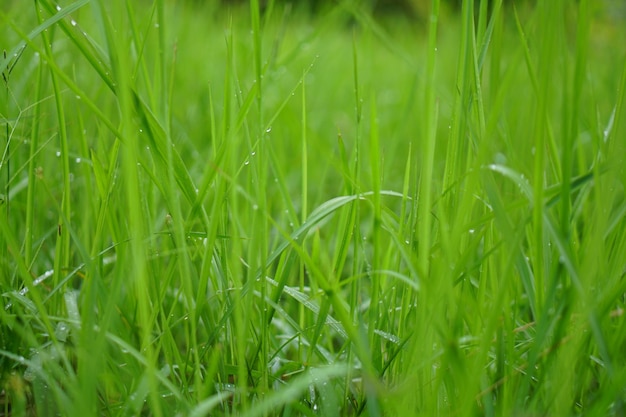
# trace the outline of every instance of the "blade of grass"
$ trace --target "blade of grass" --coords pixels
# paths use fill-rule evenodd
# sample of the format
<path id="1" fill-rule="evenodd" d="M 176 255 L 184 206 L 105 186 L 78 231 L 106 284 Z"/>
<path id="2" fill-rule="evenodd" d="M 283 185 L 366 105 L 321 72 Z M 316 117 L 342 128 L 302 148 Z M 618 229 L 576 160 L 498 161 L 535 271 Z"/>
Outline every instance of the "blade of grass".
<path id="1" fill-rule="evenodd" d="M 51 17 L 39 22 L 39 25 L 29 32 L 27 36 L 15 46 L 13 48 L 10 52 L 3 56 L 0 56 L 0 73 L 6 73 L 11 67 L 11 63 L 14 58 L 18 56 L 28 43 L 27 39 L 31 41 L 35 39 L 44 32 L 66 17 L 89 3 L 91 0 L 79 0 L 63 8 L 55 11 Z M 5 13 L 2 13 L 3 19 L 12 22 Z"/>
<path id="2" fill-rule="evenodd" d="M 432 228 L 431 214 L 433 174 L 435 152 L 437 135 L 436 130 L 438 118 L 438 105 L 436 101 L 434 88 L 436 77 L 437 36 L 439 12 L 439 0 L 432 0 L 431 5 L 428 44 L 427 72 L 426 79 L 424 104 L 426 109 L 424 125 L 424 132 L 425 141 L 422 160 L 420 178 L 418 215 L 419 219 L 417 236 L 419 243 L 418 252 L 420 273 L 425 277 L 429 277 Z"/>

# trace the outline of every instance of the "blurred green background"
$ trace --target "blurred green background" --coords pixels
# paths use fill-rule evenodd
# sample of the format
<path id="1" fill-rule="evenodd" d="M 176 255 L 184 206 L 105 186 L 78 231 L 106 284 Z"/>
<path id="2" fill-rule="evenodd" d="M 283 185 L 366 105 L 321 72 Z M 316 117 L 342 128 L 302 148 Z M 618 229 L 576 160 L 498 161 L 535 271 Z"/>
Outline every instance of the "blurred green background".
<path id="1" fill-rule="evenodd" d="M 430 6 L 431 0 L 351 0 L 347 1 L 337 0 L 300 0 L 296 1 L 290 0 L 259 0 L 260 4 L 266 8 L 271 3 L 278 4 L 290 3 L 295 6 L 301 6 L 306 7 L 315 12 L 339 5 L 343 4 L 350 5 L 359 5 L 369 8 L 376 13 L 400 13 L 418 18 L 423 18 Z M 604 14 L 613 19 L 622 20 L 626 19 L 626 0 L 597 0 L 593 2 L 597 12 Z M 460 10 L 463 0 L 441 0 L 442 6 L 449 10 Z M 505 3 L 512 4 L 519 6 L 528 3 L 534 4 L 537 1 L 529 0 L 505 0 Z M 248 0 L 221 0 L 221 5 L 237 4 L 248 3 Z M 210 3 L 205 0 L 190 0 L 196 3 Z"/>

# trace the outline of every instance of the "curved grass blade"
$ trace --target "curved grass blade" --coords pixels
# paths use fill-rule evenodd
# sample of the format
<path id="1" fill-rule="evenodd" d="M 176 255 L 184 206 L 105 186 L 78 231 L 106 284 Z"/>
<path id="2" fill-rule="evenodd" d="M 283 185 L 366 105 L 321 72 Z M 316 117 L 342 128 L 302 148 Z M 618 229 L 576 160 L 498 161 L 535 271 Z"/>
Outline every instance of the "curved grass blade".
<path id="1" fill-rule="evenodd" d="M 347 374 L 349 368 L 344 365 L 335 364 L 331 366 L 323 368 L 313 368 L 284 387 L 283 389 L 275 391 L 259 403 L 242 415 L 242 417 L 252 417 L 263 416 L 272 413 L 291 402 L 299 396 L 312 385 L 322 384 L 332 379 L 341 377 Z"/>
<path id="2" fill-rule="evenodd" d="M 52 16 L 44 21 L 27 34 L 27 39 L 31 41 L 33 40 L 43 32 L 67 16 L 89 3 L 91 0 L 79 0 L 59 10 Z M 0 72 L 2 73 L 9 72 L 12 66 L 12 62 L 14 58 L 19 56 L 27 46 L 27 40 L 23 39 L 5 56 L 0 57 Z M 3 18 L 6 18 L 3 12 Z"/>

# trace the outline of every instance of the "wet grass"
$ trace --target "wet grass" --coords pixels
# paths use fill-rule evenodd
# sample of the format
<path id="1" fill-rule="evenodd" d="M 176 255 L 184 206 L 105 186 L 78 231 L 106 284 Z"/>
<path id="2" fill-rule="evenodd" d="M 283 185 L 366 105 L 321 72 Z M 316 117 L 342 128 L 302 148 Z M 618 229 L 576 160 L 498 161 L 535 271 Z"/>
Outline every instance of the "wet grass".
<path id="1" fill-rule="evenodd" d="M 624 20 L 604 14 L 591 0 L 542 2 L 516 9 L 499 1 L 466 1 L 456 13 L 433 0 L 430 15 L 416 20 L 373 16 L 348 0 L 312 18 L 297 8 L 272 3 L 262 10 L 257 0 L 228 10 L 200 4 L 79 1 L 57 4 L 42 0 L 28 7 L 14 2 L 0 12 L 2 56 L 0 266 L 1 315 L 0 370 L 2 415 L 245 415 L 488 415 L 620 416 L 626 414 L 626 216 L 624 156 L 626 152 Z"/>

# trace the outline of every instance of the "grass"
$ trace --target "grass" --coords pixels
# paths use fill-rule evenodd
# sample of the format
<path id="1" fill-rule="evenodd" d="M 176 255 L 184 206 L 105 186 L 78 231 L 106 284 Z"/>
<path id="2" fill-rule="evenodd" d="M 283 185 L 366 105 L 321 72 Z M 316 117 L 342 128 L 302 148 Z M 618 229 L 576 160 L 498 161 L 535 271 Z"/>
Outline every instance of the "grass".
<path id="1" fill-rule="evenodd" d="M 12 2 L 0 12 L 3 86 L 0 114 L 2 124 L 0 246 L 0 383 L 0 415 L 151 415 L 263 415 L 623 416 L 626 412 L 626 214 L 624 157 L 626 153 L 624 21 L 588 0 L 540 2 L 516 7 L 501 1 L 465 1 L 457 12 L 434 0 L 423 19 L 376 18 L 357 2 L 345 1 L 312 17 L 301 9 L 268 2 L 262 11 L 258 0 L 224 9 L 198 3 L 69 1 L 61 4 L 40 0 L 31 8 Z"/>

